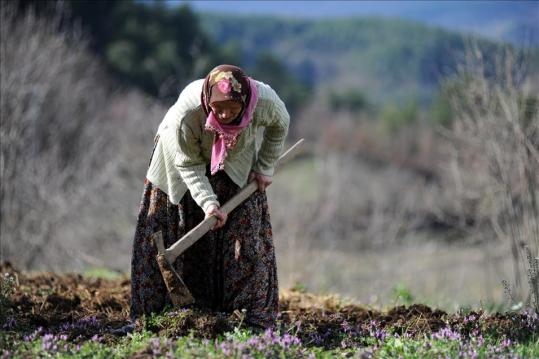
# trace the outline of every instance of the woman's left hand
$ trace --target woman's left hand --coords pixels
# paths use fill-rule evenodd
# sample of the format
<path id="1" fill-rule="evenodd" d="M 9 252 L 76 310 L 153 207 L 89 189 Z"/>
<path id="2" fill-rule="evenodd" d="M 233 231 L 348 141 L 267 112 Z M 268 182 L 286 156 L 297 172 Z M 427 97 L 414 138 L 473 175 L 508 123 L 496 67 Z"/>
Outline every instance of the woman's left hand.
<path id="1" fill-rule="evenodd" d="M 258 184 L 258 190 L 262 192 L 264 192 L 267 187 L 272 183 L 272 177 L 263 175 L 252 171 L 249 176 L 248 182 L 249 181 L 250 182 L 254 180 L 256 180 Z"/>

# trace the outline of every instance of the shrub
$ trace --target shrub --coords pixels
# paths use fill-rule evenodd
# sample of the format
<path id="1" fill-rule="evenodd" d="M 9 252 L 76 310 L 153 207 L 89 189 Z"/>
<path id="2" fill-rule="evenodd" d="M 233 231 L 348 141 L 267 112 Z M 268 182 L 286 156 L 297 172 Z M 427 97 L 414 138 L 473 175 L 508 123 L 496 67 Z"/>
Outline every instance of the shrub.
<path id="1" fill-rule="evenodd" d="M 491 240 L 499 240 L 508 244 L 508 254 L 512 257 L 514 281 L 509 288 L 516 300 L 527 304 L 539 312 L 539 294 L 536 256 L 539 252 L 539 114 L 537 107 L 539 85 L 536 78 L 526 73 L 527 57 L 508 48 L 497 56 L 495 69 L 485 65 L 484 56 L 478 48 L 472 44 L 466 61 L 457 80 L 451 87 L 450 96 L 454 118 L 452 137 L 454 146 L 453 171 L 454 186 L 468 192 L 462 202 L 473 202 L 475 210 L 476 235 Z M 527 295 L 522 282 L 527 273 L 530 287 Z M 468 178 L 468 184 L 465 188 L 462 178 Z M 485 226 L 491 230 L 485 232 Z"/>
<path id="2" fill-rule="evenodd" d="M 97 61 L 86 52 L 86 41 L 74 32 L 61 30 L 61 16 L 48 19 L 39 17 L 31 10 L 19 14 L 13 3 L 3 1 L 0 5 L 1 27 L 1 74 L 0 81 L 1 103 L 0 109 L 1 127 L 0 131 L 1 203 L 0 230 L 3 244 L 0 250 L 0 260 L 9 257 L 22 267 L 32 267 L 44 259 L 50 263 L 58 264 L 71 256 L 60 230 L 66 222 L 80 220 L 76 213 L 96 199 L 97 189 L 102 188 L 115 162 L 107 111 L 111 92 L 107 87 Z"/>

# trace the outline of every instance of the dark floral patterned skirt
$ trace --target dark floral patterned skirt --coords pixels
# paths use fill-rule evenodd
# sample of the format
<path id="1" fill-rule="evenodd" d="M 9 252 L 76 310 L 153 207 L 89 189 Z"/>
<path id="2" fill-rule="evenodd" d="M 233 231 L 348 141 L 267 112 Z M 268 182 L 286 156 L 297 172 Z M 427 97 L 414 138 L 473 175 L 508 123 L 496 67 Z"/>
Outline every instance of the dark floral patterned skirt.
<path id="1" fill-rule="evenodd" d="M 246 323 L 260 327 L 269 327 L 274 325 L 278 307 L 278 287 L 275 255 L 266 193 L 257 191 L 249 198 L 228 215 L 228 220 L 224 227 L 208 233 L 180 256 L 173 265 L 195 298 L 195 307 L 222 312 L 246 309 Z M 171 245 L 204 219 L 204 212 L 194 201 L 188 191 L 178 205 L 172 204 L 165 193 L 156 187 L 146 179 L 134 239 L 131 270 L 132 293 L 131 316 L 133 320 L 144 314 L 161 311 L 167 305 L 171 305 L 169 297 L 155 258 L 157 251 L 151 239 L 153 233 L 162 231 L 166 248 Z M 209 176 L 210 182 L 222 205 L 240 189 L 223 171 L 219 171 L 215 176 Z"/>

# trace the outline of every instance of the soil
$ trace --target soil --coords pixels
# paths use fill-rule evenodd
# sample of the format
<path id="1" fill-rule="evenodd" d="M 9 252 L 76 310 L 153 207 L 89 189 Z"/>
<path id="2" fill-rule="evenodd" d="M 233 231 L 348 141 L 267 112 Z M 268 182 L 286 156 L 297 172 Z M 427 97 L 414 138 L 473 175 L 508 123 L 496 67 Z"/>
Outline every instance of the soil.
<path id="1" fill-rule="evenodd" d="M 303 343 L 334 348 L 340 342 L 336 333 L 354 333 L 358 336 L 373 336 L 375 329 L 414 337 L 432 334 L 446 327 L 466 335 L 475 335 L 486 332 L 516 340 L 523 339 L 530 335 L 530 325 L 536 325 L 538 320 L 530 324 L 530 319 L 523 314 L 511 313 L 488 314 L 482 311 L 452 314 L 423 305 L 399 306 L 382 311 L 353 304 L 345 304 L 334 296 L 319 296 L 296 291 L 285 291 L 281 294 L 278 324 L 281 330 L 293 333 L 302 339 Z M 97 334 L 105 341 L 114 342 L 119 337 L 112 332 L 129 323 L 130 282 L 127 277 L 111 280 L 84 277 L 78 274 L 32 273 L 20 272 L 7 263 L 0 266 L 0 273 L 7 273 L 15 279 L 15 290 L 7 305 L 8 309 L 0 317 L 4 329 L 18 331 L 26 335 L 36 331 L 41 326 L 46 333 L 65 334 L 73 340 L 88 340 Z M 159 322 L 148 320 L 138 322 L 136 330 L 143 328 L 171 337 L 192 333 L 196 337 L 211 339 L 242 324 L 242 313 L 208 313 L 193 309 L 171 310 Z"/>

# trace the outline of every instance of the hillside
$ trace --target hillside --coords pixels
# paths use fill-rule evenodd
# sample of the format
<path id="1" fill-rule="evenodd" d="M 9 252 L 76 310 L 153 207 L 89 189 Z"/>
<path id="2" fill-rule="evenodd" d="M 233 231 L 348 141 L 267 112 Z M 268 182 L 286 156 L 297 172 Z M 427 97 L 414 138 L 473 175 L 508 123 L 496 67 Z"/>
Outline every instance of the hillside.
<path id="1" fill-rule="evenodd" d="M 202 14 L 203 26 L 217 44 L 240 47 L 242 51 L 241 59 L 248 66 L 254 63 L 260 53 L 269 52 L 281 60 L 301 79 L 322 89 L 343 89 L 358 88 L 367 94 L 369 101 L 380 103 L 390 100 L 401 102 L 418 99 L 420 103 L 430 102 L 442 78 L 455 73 L 457 64 L 461 63 L 470 37 L 409 21 L 369 17 L 325 20 L 306 20 L 274 17 L 255 17 Z M 501 45 L 482 39 L 476 39 L 488 59 L 493 59 L 491 55 Z"/>
<path id="2" fill-rule="evenodd" d="M 466 33 L 473 33 L 495 41 L 506 41 L 513 44 L 525 46 L 539 46 L 539 3 L 535 1 L 427 1 L 404 1 L 392 2 L 390 6 L 382 1 L 337 1 L 318 1 L 305 6 L 305 2 L 299 1 L 288 1 L 284 3 L 249 1 L 242 1 L 242 6 L 230 6 L 230 1 L 210 2 L 189 2 L 190 6 L 198 12 L 215 12 L 231 14 L 269 15 L 293 18 L 341 18 L 359 16 L 378 16 L 386 18 L 398 18 L 414 21 L 431 26 L 435 26 L 451 31 Z M 182 0 L 177 0 L 168 3 L 176 5 L 188 2 Z"/>

